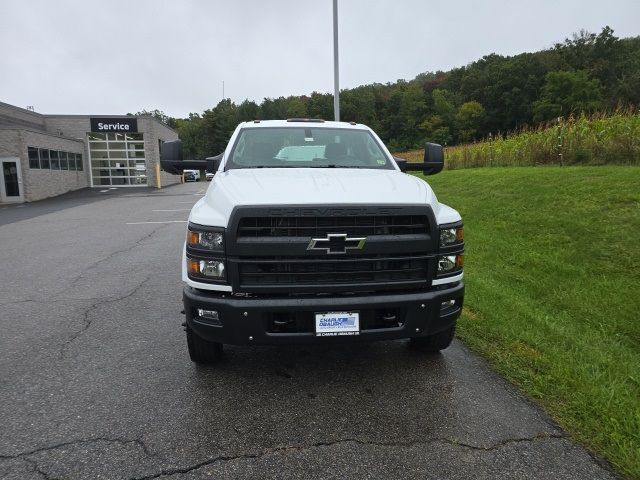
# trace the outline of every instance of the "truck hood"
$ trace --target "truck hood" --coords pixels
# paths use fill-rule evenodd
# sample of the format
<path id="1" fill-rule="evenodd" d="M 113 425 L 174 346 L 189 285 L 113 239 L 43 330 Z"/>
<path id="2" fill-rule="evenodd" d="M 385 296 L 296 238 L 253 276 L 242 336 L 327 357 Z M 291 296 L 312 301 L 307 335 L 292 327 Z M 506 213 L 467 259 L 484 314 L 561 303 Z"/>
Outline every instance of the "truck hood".
<path id="1" fill-rule="evenodd" d="M 295 169 L 236 169 L 217 173 L 211 183 L 206 194 L 192 209 L 189 220 L 194 223 L 205 225 L 226 226 L 233 207 L 240 205 L 296 205 L 361 204 L 426 204 L 437 205 L 437 200 L 428 184 L 415 176 L 408 175 L 396 170 L 344 169 L 319 169 L 297 168 Z"/>

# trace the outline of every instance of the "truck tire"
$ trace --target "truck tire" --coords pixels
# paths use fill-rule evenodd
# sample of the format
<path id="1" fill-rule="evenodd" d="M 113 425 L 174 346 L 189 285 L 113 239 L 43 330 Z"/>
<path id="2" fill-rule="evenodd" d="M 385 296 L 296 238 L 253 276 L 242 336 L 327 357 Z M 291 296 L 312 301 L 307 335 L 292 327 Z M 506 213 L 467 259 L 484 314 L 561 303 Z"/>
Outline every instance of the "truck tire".
<path id="1" fill-rule="evenodd" d="M 186 330 L 187 342 L 190 359 L 197 364 L 211 364 L 219 362 L 222 357 L 223 351 L 223 344 L 216 342 L 210 342 L 203 339 L 193 332 L 191 328 L 187 327 Z"/>
<path id="2" fill-rule="evenodd" d="M 442 331 L 435 334 L 424 337 L 410 338 L 410 347 L 417 350 L 427 353 L 436 353 L 449 347 L 453 340 L 455 332 L 455 324 L 448 329 Z"/>

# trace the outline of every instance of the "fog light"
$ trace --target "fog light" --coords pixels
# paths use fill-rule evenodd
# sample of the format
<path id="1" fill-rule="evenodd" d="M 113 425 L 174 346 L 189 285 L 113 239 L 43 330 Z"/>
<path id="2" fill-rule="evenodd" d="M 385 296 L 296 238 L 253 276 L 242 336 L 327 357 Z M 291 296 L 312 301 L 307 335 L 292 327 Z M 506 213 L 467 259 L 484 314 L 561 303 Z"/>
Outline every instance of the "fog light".
<path id="1" fill-rule="evenodd" d="M 443 301 L 441 304 L 441 310 L 452 308 L 456 305 L 456 303 L 454 299 L 450 299 L 452 300 Z"/>
<path id="2" fill-rule="evenodd" d="M 209 310 L 197 308 L 196 312 L 197 312 L 198 319 L 204 322 L 215 325 L 220 325 L 222 324 L 219 317 L 219 313 L 214 310 Z"/>

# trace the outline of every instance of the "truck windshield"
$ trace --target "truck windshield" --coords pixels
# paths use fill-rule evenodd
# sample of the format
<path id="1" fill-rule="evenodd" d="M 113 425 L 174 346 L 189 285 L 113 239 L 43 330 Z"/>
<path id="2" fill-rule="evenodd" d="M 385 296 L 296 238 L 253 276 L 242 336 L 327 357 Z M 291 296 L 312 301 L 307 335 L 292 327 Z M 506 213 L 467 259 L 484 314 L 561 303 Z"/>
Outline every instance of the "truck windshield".
<path id="1" fill-rule="evenodd" d="M 241 131 L 234 145 L 226 169 L 259 168 L 355 168 L 378 169 L 394 169 L 393 165 L 374 137 L 366 130 L 331 128 L 297 127 L 263 127 L 259 128 L 246 128 Z"/>

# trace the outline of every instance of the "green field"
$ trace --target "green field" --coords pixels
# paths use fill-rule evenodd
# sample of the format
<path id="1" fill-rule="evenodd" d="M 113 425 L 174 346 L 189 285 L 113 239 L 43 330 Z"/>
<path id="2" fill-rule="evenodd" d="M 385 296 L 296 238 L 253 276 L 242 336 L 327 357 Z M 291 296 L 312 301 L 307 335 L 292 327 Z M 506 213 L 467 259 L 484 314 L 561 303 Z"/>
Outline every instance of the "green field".
<path id="1" fill-rule="evenodd" d="M 640 167 L 523 167 L 452 170 L 427 178 L 440 200 L 459 210 L 465 222 L 466 257 L 465 261 L 466 303 L 457 334 L 467 345 L 484 356 L 498 371 L 541 404 L 574 438 L 611 462 L 622 473 L 632 478 L 640 477 Z"/>

